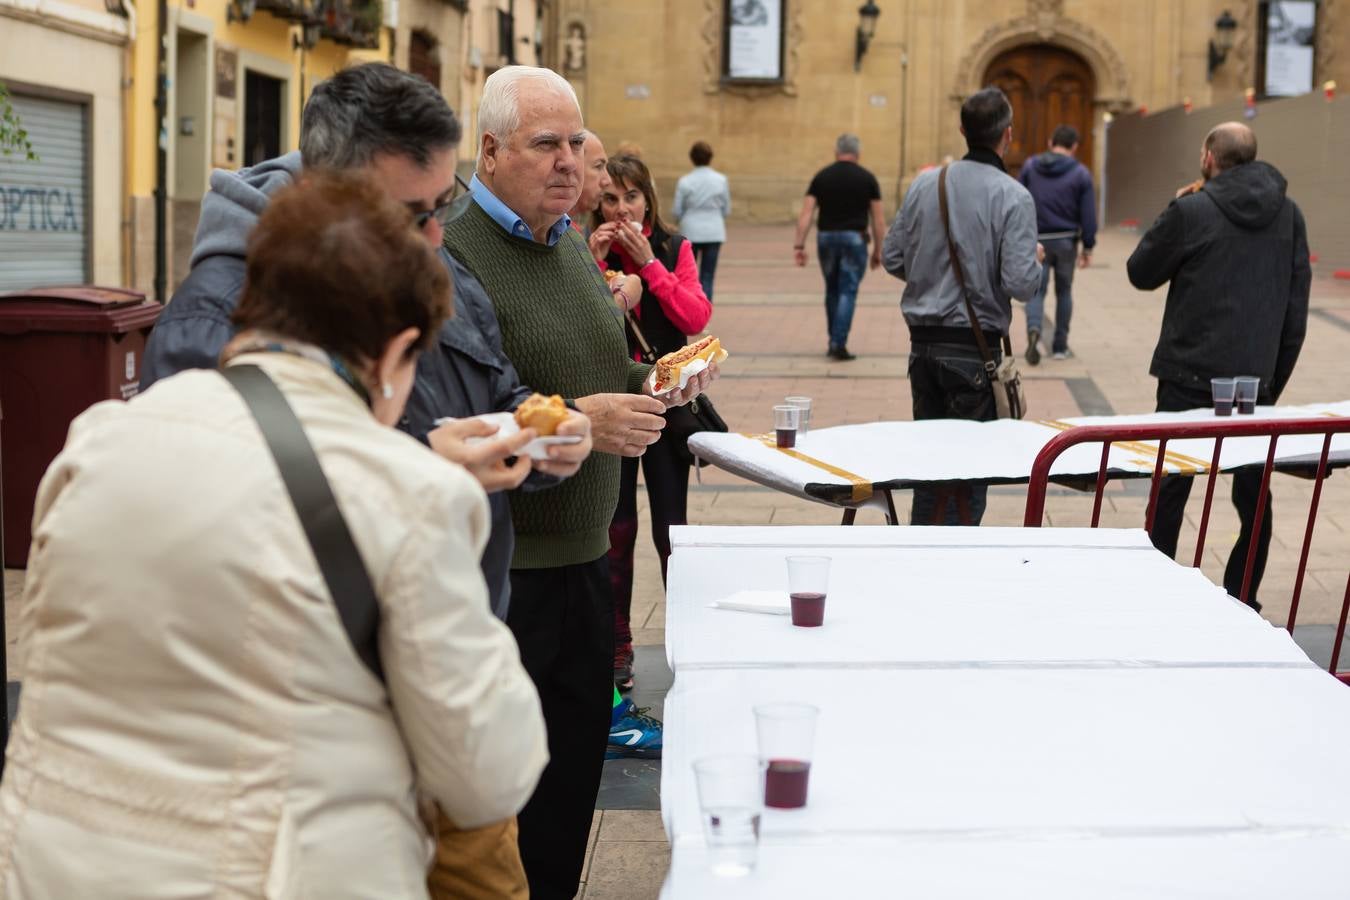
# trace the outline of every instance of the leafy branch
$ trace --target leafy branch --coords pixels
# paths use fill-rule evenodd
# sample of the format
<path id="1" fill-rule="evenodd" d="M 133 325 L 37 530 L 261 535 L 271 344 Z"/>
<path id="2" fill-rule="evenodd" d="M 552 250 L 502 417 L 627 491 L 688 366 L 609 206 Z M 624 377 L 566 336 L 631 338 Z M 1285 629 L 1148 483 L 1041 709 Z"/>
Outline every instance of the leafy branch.
<path id="1" fill-rule="evenodd" d="M 18 116 L 12 106 L 9 93 L 5 85 L 0 82 L 0 154 L 7 157 L 18 153 L 29 161 L 39 161 L 34 151 L 27 132 L 22 126 Z"/>

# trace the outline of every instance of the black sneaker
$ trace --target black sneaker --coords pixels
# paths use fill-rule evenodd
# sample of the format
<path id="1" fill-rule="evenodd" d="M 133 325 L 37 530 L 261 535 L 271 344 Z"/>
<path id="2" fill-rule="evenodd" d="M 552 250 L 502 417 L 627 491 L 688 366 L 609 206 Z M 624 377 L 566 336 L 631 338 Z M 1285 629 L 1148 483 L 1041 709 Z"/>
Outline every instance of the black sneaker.
<path id="1" fill-rule="evenodd" d="M 1032 366 L 1038 365 L 1041 359 L 1040 338 L 1040 331 L 1033 329 L 1028 331 L 1028 344 L 1025 356 L 1027 363 Z"/>
<path id="2" fill-rule="evenodd" d="M 856 355 L 851 353 L 846 347 L 841 346 L 833 350 L 830 354 L 831 358 L 837 361 L 851 361 L 857 359 Z"/>

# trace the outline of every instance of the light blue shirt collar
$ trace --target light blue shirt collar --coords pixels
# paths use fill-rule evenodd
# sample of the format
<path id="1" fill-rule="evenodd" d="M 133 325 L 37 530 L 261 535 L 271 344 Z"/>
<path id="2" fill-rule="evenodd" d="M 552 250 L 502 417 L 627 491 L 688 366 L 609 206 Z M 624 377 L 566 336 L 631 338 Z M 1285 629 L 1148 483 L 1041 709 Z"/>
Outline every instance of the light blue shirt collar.
<path id="1" fill-rule="evenodd" d="M 500 226 L 514 237 L 533 242 L 532 232 L 523 219 L 508 207 L 474 174 L 470 183 L 470 190 L 476 204 Z M 558 242 L 570 227 L 571 219 L 565 214 L 549 230 L 546 243 L 551 247 Z"/>

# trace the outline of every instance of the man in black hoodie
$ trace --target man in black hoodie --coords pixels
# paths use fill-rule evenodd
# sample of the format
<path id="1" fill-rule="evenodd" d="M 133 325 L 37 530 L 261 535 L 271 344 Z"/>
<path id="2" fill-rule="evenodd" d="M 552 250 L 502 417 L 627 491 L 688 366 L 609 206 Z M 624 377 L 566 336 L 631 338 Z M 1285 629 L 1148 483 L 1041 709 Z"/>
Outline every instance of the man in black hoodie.
<path id="1" fill-rule="evenodd" d="M 1256 161 L 1257 139 L 1248 126 L 1235 122 L 1218 125 L 1205 137 L 1201 157 L 1202 181 L 1183 188 L 1142 239 L 1127 264 L 1130 281 L 1137 289 L 1152 290 L 1170 281 L 1159 342 L 1149 372 L 1158 379 L 1157 411 L 1177 411 L 1211 406 L 1210 378 L 1243 375 L 1260 376 L 1259 403 L 1275 404 L 1289 380 L 1306 334 L 1311 274 L 1305 222 L 1296 204 L 1286 196 L 1286 179 L 1270 164 Z M 1240 593 L 1260 490 L 1261 468 L 1247 468 L 1233 473 L 1232 500 L 1240 516 L 1241 532 L 1227 565 L 1223 586 L 1235 597 Z M 1191 478 L 1171 475 L 1162 481 L 1151 539 L 1157 548 L 1174 557 Z M 1267 491 L 1267 514 L 1263 520 L 1248 603 L 1259 611 L 1256 595 L 1269 548 L 1273 511 Z"/>

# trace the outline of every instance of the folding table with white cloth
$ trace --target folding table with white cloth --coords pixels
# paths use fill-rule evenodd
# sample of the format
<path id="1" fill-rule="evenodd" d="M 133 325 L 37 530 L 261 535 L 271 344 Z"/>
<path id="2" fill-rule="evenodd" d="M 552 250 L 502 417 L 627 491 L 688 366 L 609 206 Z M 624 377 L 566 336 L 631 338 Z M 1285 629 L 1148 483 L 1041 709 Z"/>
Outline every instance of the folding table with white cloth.
<path id="1" fill-rule="evenodd" d="M 1194 572 L 1155 552 L 1143 532 L 1101 529 L 680 527 L 672 530 L 666 641 L 676 683 L 666 700 L 661 808 L 673 851 L 665 898 L 814 898 L 840 894 L 942 898 L 996 894 L 1042 898 L 1343 897 L 1350 888 L 1350 693 L 1278 630 Z M 756 752 L 753 705 L 784 699 L 821 707 L 806 809 L 764 811 L 758 865 L 745 879 L 717 878 L 708 863 L 691 761 L 706 755 Z M 786 602 L 785 557 L 794 554 L 828 555 L 833 565 L 823 628 L 795 628 L 773 601 Z"/>
<path id="2" fill-rule="evenodd" d="M 944 420 L 866 423 L 819 429 L 798 436 L 795 448 L 777 448 L 773 435 L 697 433 L 688 440 L 693 454 L 731 473 L 784 493 L 850 510 L 875 505 L 895 524 L 893 490 L 958 482 L 992 485 L 1028 483 L 1036 455 L 1054 435 L 1075 426 L 1200 422 L 1216 421 L 1212 409 L 1172 413 L 1078 417 L 1059 420 L 998 420 L 987 422 Z M 1158 457 L 1156 441 L 1111 445 L 1107 469 L 1111 477 L 1145 477 L 1152 474 Z M 1213 453 L 1212 440 L 1179 440 L 1170 442 L 1164 456 L 1164 472 L 1195 475 L 1207 472 Z M 1079 445 L 1064 451 L 1051 470 L 1052 479 L 1062 483 L 1083 483 L 1096 476 L 1102 458 L 1098 445 Z M 1319 436 L 1286 436 L 1278 444 L 1275 469 L 1282 471 L 1305 470 L 1315 465 L 1323 439 Z M 1350 417 L 1350 401 L 1299 406 L 1258 407 L 1254 416 L 1239 416 L 1232 420 Z M 1265 463 L 1269 440 L 1263 437 L 1226 439 L 1219 462 L 1222 471 Z M 1333 438 L 1330 466 L 1350 466 L 1350 434 Z"/>

